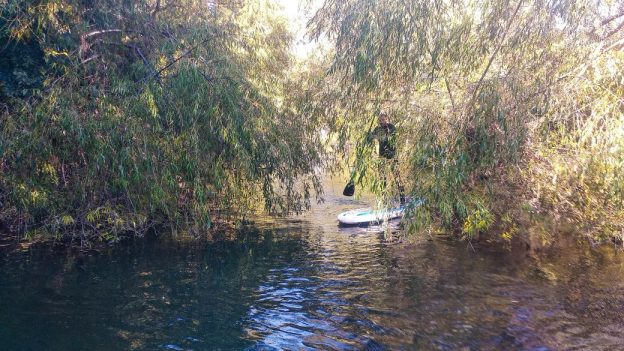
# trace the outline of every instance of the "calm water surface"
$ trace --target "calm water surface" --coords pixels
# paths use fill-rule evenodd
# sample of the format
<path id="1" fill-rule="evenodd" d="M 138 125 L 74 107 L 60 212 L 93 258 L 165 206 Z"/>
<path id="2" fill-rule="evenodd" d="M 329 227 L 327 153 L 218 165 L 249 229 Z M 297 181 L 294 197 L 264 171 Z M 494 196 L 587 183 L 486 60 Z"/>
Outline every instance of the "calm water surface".
<path id="1" fill-rule="evenodd" d="M 329 195 L 328 202 L 300 220 L 281 223 L 258 237 L 243 238 L 236 243 L 186 244 L 157 241 L 137 243 L 96 255 L 73 258 L 45 249 L 0 256 L 0 350 L 417 350 L 624 350 L 624 263 L 621 252 L 608 248 L 590 250 L 574 248 L 545 257 L 540 263 L 515 255 L 474 252 L 464 244 L 427 240 L 407 246 L 387 243 L 376 230 L 336 228 L 335 214 L 354 204 Z"/>

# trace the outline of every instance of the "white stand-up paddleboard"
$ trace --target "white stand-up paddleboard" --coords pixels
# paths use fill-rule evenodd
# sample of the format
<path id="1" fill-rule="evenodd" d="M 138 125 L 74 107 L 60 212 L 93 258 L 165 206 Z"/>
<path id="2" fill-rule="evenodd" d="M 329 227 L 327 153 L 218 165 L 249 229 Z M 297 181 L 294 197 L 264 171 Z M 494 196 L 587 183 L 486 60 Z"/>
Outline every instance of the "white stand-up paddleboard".
<path id="1" fill-rule="evenodd" d="M 402 217 L 406 209 L 405 205 L 395 208 L 374 210 L 370 208 L 365 208 L 352 210 L 341 213 L 338 216 L 338 221 L 344 225 L 355 225 L 375 223 L 379 223 L 384 221 Z"/>
<path id="2" fill-rule="evenodd" d="M 381 209 L 375 210 L 371 208 L 364 208 L 347 211 L 339 214 L 338 217 L 339 224 L 347 226 L 352 225 L 364 225 L 380 223 L 389 220 L 400 218 L 403 216 L 409 207 L 417 207 L 423 204 L 423 199 L 415 199 L 413 200 L 409 200 L 406 204 L 386 209 Z"/>

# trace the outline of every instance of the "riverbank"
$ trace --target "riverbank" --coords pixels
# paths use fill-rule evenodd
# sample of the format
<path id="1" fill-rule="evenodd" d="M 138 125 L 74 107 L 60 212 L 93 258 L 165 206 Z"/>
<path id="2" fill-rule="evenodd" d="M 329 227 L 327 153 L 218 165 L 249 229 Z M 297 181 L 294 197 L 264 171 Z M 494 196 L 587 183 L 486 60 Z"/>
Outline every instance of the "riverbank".
<path id="1" fill-rule="evenodd" d="M 143 231 L 138 236 L 136 231 L 114 236 L 101 235 L 107 228 L 98 231 L 94 225 L 88 236 L 83 237 L 75 230 L 62 235 L 46 234 L 42 231 L 37 235 L 26 236 L 19 233 L 8 233 L 0 234 L 0 245 L 18 250 L 24 250 L 33 245 L 64 247 L 78 252 L 108 248 L 125 241 L 150 240 L 157 237 L 182 242 L 194 241 L 203 242 L 247 240 L 263 231 L 283 228 L 305 222 L 319 223 L 324 231 L 336 231 L 337 223 L 336 218 L 339 213 L 356 208 L 375 206 L 377 202 L 375 195 L 360 187 L 355 197 L 342 196 L 343 180 L 349 178 L 344 173 L 333 176 L 329 175 L 322 177 L 323 201 L 315 204 L 309 210 L 299 215 L 280 217 L 264 215 L 249 215 L 244 219 L 235 219 L 241 216 L 220 216 L 212 222 L 212 228 L 202 230 L 196 227 L 174 231 L 167 225 L 153 226 Z M 460 227 L 454 231 L 440 227 L 431 226 L 428 230 L 412 231 L 409 226 L 409 219 L 403 222 L 396 220 L 390 222 L 388 226 L 372 226 L 368 228 L 360 228 L 361 232 L 374 231 L 384 233 L 384 238 L 388 243 L 408 246 L 422 241 L 435 239 L 456 241 L 459 245 L 464 244 L 472 250 L 493 253 L 511 252 L 515 255 L 529 255 L 537 258 L 555 250 L 568 248 L 571 244 L 597 246 L 602 245 L 620 247 L 622 243 L 621 239 L 615 237 L 606 239 L 600 242 L 593 240 L 595 236 L 582 234 L 573 223 L 561 224 L 546 216 L 532 216 L 527 209 L 518 209 L 506 223 L 494 226 L 488 231 L 475 236 L 467 237 Z M 505 208 L 502 204 L 511 200 L 509 192 L 504 196 L 498 197 L 498 208 Z"/>

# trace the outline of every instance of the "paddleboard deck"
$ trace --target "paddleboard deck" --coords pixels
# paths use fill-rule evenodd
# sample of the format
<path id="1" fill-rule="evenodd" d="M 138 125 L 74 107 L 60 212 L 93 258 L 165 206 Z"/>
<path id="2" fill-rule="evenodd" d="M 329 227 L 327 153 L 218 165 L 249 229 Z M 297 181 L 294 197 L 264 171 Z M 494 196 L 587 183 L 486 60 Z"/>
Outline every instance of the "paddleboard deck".
<path id="1" fill-rule="evenodd" d="M 415 200 L 410 200 L 405 204 L 391 208 L 383 209 L 361 208 L 347 211 L 339 214 L 337 218 L 340 226 L 363 226 L 380 223 L 389 220 L 397 219 L 402 217 L 410 206 L 419 206 L 424 202 L 420 199 L 413 199 Z"/>
<path id="2" fill-rule="evenodd" d="M 406 209 L 406 206 L 395 207 L 397 208 L 374 210 L 371 208 L 367 208 L 355 209 L 338 214 L 338 220 L 341 225 L 358 225 L 379 223 L 385 220 L 390 220 L 402 217 Z"/>

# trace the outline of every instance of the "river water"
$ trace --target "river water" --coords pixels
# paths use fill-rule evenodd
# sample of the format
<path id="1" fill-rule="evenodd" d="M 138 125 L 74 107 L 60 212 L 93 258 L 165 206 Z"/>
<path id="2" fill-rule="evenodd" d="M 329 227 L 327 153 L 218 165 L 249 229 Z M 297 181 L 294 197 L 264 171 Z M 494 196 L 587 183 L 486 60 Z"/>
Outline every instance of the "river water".
<path id="1" fill-rule="evenodd" d="M 327 202 L 304 217 L 276 222 L 267 228 L 233 242 L 206 243 L 202 242 L 184 243 L 164 239 L 138 241 L 97 254 L 67 255 L 45 248 L 0 255 L 0 350 L 430 350 L 624 350 L 624 253 L 610 247 L 592 248 L 571 246 L 545 255 L 539 262 L 516 253 L 493 253 L 480 249 L 474 251 L 465 244 L 439 239 L 400 244 L 387 242 L 376 228 L 339 229 L 336 225 L 335 214 L 359 204 L 328 192 Z"/>

